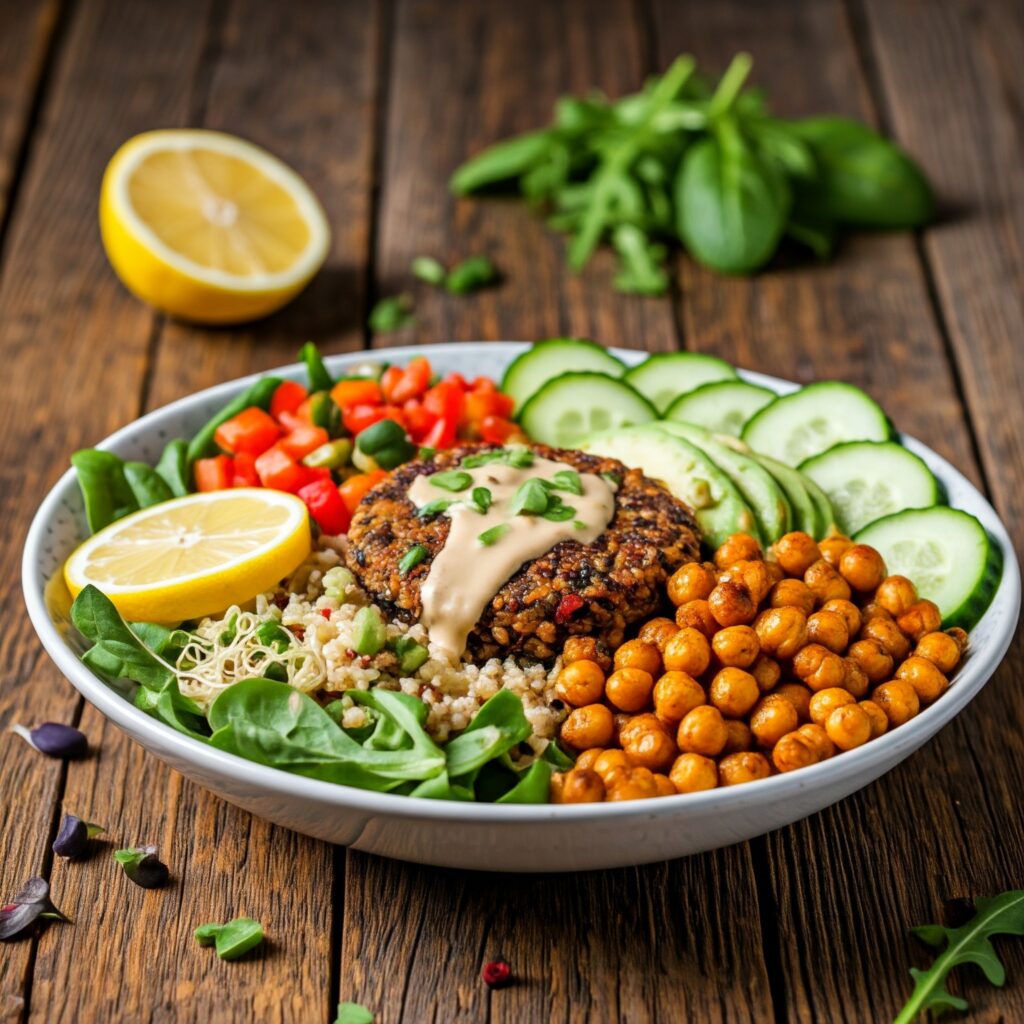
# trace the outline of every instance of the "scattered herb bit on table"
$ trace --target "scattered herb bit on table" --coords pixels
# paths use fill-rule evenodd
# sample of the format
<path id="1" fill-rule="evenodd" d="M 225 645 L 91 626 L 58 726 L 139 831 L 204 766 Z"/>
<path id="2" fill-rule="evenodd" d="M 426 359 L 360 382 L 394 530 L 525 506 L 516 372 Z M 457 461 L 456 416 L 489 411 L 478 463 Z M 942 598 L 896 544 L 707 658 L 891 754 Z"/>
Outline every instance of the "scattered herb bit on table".
<path id="1" fill-rule="evenodd" d="M 83 856 L 88 849 L 89 841 L 96 836 L 106 831 L 103 827 L 94 823 L 85 821 L 74 815 L 69 814 L 64 816 L 59 832 L 52 845 L 52 849 L 57 855 L 67 859 L 77 859 Z"/>
<path id="2" fill-rule="evenodd" d="M 115 851 L 113 855 L 131 881 L 142 888 L 153 889 L 163 887 L 169 880 L 169 869 L 156 855 L 157 848 L 153 846 L 121 849 Z"/>
<path id="3" fill-rule="evenodd" d="M 209 923 L 197 927 L 194 932 L 194 937 L 200 946 L 215 946 L 217 956 L 221 959 L 231 961 L 238 959 L 263 942 L 264 932 L 262 925 L 257 921 L 248 917 L 239 917 L 223 924 Z"/>
<path id="4" fill-rule="evenodd" d="M 413 314 L 413 300 L 407 293 L 383 298 L 375 304 L 368 317 L 368 325 L 374 332 L 385 333 L 395 332 L 412 324 L 415 318 Z"/>
<path id="5" fill-rule="evenodd" d="M 33 925 L 39 920 L 50 920 L 71 921 L 51 902 L 49 884 L 41 877 L 30 877 L 9 903 L 0 907 L 0 941 L 7 941 L 28 935 Z"/>
<path id="6" fill-rule="evenodd" d="M 353 1002 L 345 1002 L 338 1005 L 337 1014 L 334 1024 L 374 1024 L 374 1014 L 363 1005 Z"/>

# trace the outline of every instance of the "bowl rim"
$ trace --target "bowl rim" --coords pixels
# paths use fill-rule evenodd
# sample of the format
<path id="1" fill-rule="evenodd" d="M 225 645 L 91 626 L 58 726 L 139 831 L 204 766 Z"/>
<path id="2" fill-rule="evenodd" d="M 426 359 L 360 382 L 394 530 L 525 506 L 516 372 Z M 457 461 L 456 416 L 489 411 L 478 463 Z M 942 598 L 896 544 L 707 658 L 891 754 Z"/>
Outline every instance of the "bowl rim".
<path id="1" fill-rule="evenodd" d="M 971 654 L 945 695 L 905 725 L 853 750 L 795 772 L 779 774 L 749 785 L 622 803 L 507 805 L 441 801 L 368 791 L 293 774 L 206 746 L 144 713 L 92 673 L 65 642 L 47 610 L 44 595 L 46 582 L 37 568 L 46 533 L 69 489 L 76 486 L 74 469 L 68 469 L 51 488 L 37 510 L 27 534 L 22 561 L 23 592 L 30 620 L 47 653 L 74 687 L 107 718 L 131 736 L 201 770 L 203 776 L 227 776 L 233 783 L 274 797 L 309 800 L 347 810 L 400 818 L 497 825 L 565 820 L 582 821 L 660 817 L 669 812 L 696 814 L 741 812 L 750 806 L 785 800 L 813 786 L 824 791 L 858 776 L 869 782 L 915 750 L 952 719 L 976 696 L 1002 661 L 1014 635 L 1021 605 L 1021 574 L 1014 546 L 1002 521 L 987 499 L 947 460 L 910 435 L 900 435 L 904 445 L 923 458 L 942 483 L 951 482 L 968 491 L 986 528 L 1003 550 L 1003 575 L 985 617 L 1002 608 L 1003 620 L 985 648 Z M 294 363 L 225 382 L 193 393 L 150 412 L 109 435 L 95 447 L 109 450 L 144 433 L 166 416 L 215 399 L 228 399 L 258 378 L 269 374 L 296 379 L 306 372 L 302 364 Z M 528 342 L 475 342 L 469 341 L 347 352 L 324 357 L 328 366 L 340 369 L 363 362 L 406 359 L 418 355 L 441 357 L 467 353 L 469 346 L 484 347 L 512 358 L 531 346 Z M 737 368 L 740 378 L 784 394 L 801 386 L 785 379 Z M 645 351 L 609 347 L 610 352 L 632 366 L 650 354 Z"/>

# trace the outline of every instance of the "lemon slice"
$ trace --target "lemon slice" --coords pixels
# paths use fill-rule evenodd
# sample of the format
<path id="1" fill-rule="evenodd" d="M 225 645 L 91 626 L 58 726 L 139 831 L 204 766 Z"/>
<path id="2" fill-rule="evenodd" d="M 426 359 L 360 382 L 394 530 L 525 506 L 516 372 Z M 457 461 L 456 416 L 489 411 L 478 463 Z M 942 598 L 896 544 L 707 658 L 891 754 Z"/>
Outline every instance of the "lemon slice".
<path id="1" fill-rule="evenodd" d="M 202 130 L 159 130 L 135 136 L 117 151 L 106 168 L 100 196 L 100 228 L 109 260 L 124 284 L 140 298 L 176 316 L 199 322 L 232 323 L 263 316 L 281 307 L 307 284 L 326 258 L 331 236 L 323 210 L 310 189 L 295 172 L 262 148 L 227 134 Z"/>
<path id="2" fill-rule="evenodd" d="M 273 586 L 299 566 L 312 550 L 308 512 L 302 500 L 283 492 L 242 487 L 234 490 L 200 493 L 161 503 L 118 520 L 83 543 L 66 562 L 63 573 L 73 597 L 90 583 L 102 591 L 128 621 L 175 622 L 212 614 L 245 602 Z"/>

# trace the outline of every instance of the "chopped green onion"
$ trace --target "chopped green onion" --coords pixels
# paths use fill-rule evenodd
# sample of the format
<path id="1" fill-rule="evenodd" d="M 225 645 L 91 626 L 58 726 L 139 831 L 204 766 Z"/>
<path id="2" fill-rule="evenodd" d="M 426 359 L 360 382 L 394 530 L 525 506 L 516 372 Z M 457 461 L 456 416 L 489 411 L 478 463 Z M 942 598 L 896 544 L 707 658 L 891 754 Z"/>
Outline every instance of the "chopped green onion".
<path id="1" fill-rule="evenodd" d="M 417 512 L 418 517 L 423 518 L 428 518 L 441 513 L 448 509 L 451 505 L 455 503 L 453 499 L 436 499 L 419 508 Z"/>
<path id="2" fill-rule="evenodd" d="M 472 490 L 470 503 L 473 508 L 481 514 L 485 514 L 491 506 L 493 500 L 491 491 L 485 487 L 477 487 Z"/>
<path id="3" fill-rule="evenodd" d="M 398 568 L 401 575 L 405 575 L 413 568 L 424 560 L 429 552 L 423 544 L 416 544 L 408 550 L 400 560 Z"/>
<path id="4" fill-rule="evenodd" d="M 502 538 L 511 528 L 507 523 L 499 523 L 480 534 L 477 539 L 483 546 L 490 546 Z"/>

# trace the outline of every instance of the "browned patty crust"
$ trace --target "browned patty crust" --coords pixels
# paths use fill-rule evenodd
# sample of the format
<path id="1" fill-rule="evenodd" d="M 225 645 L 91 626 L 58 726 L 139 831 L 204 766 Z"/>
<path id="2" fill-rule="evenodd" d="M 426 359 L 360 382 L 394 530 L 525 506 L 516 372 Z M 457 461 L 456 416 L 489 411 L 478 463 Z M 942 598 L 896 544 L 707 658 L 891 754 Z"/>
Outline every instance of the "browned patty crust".
<path id="1" fill-rule="evenodd" d="M 682 564 L 698 559 L 699 533 L 692 511 L 658 484 L 615 460 L 574 451 L 531 445 L 537 455 L 571 465 L 581 472 L 614 474 L 622 480 L 616 492 L 615 513 L 607 529 L 590 545 L 571 540 L 560 542 L 546 554 L 522 566 L 495 595 L 468 638 L 468 650 L 477 661 L 517 652 L 541 660 L 552 660 L 570 635 L 592 635 L 612 648 L 622 642 L 628 626 L 652 614 L 664 601 L 666 579 Z M 348 564 L 372 599 L 388 613 L 414 622 L 421 614 L 420 590 L 433 558 L 446 543 L 450 522 L 446 515 L 420 518 L 406 493 L 416 477 L 456 467 L 467 455 L 499 446 L 470 445 L 435 454 L 431 459 L 406 463 L 366 494 L 354 513 L 349 533 Z M 427 557 L 405 575 L 399 573 L 399 563 L 411 546 L 419 544 L 427 548 Z M 472 572 L 472 552 L 467 552 L 466 572 Z"/>

